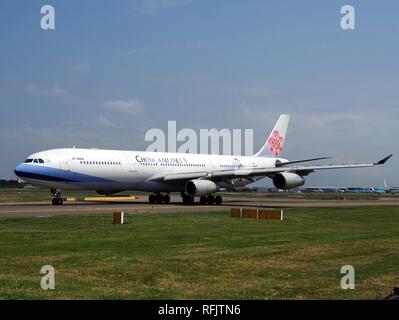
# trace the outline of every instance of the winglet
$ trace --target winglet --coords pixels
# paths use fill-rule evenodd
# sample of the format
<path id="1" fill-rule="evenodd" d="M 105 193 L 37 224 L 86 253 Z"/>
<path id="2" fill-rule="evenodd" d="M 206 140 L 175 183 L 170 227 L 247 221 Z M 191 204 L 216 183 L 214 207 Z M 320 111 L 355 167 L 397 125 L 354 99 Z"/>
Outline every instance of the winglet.
<path id="1" fill-rule="evenodd" d="M 373 164 L 376 165 L 381 165 L 386 163 L 393 155 L 394 154 L 391 154 L 381 160 Z"/>

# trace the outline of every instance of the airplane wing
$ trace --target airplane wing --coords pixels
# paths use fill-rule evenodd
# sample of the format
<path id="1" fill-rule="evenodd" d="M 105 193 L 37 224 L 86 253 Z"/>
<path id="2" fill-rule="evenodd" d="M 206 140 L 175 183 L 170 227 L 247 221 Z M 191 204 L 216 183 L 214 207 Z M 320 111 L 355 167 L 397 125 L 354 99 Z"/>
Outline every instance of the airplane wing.
<path id="1" fill-rule="evenodd" d="M 277 173 L 282 172 L 291 172 L 296 173 L 302 176 L 306 176 L 312 172 L 319 170 L 355 168 L 370 167 L 382 165 L 388 161 L 392 156 L 392 154 L 376 162 L 372 163 L 348 164 L 343 164 L 337 165 L 333 164 L 327 165 L 299 166 L 290 166 L 289 163 L 303 162 L 303 160 L 288 162 L 279 164 L 277 167 L 261 168 L 253 168 L 247 169 L 245 168 L 233 170 L 219 170 L 211 172 L 203 172 L 205 171 L 198 172 L 166 174 L 166 175 L 159 174 L 152 177 L 148 180 L 169 183 L 179 183 L 183 181 L 187 181 L 193 179 L 207 179 L 212 180 L 247 177 L 272 176 Z"/>

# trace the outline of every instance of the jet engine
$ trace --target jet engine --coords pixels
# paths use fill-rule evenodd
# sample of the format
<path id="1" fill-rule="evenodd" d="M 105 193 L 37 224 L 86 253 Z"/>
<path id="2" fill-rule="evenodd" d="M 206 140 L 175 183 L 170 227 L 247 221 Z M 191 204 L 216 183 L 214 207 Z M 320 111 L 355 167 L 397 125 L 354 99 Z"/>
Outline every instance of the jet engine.
<path id="1" fill-rule="evenodd" d="M 201 196 L 210 194 L 218 191 L 219 187 L 213 182 L 208 180 L 204 180 L 194 179 L 196 180 L 191 180 L 186 183 L 185 188 L 186 193 L 192 196 Z"/>
<path id="2" fill-rule="evenodd" d="M 305 179 L 301 176 L 295 173 L 285 172 L 281 172 L 283 173 L 277 173 L 273 178 L 273 183 L 276 188 L 281 189 L 288 189 L 297 187 L 301 186 L 305 183 Z"/>

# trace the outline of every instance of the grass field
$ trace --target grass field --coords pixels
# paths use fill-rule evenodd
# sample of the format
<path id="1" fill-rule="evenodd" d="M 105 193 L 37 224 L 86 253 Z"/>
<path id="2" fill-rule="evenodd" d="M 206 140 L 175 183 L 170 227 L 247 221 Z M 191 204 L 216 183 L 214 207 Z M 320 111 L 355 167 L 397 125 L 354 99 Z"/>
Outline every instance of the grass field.
<path id="1" fill-rule="evenodd" d="M 384 297 L 391 293 L 393 286 L 399 286 L 399 207 L 394 207 L 364 208 L 286 209 L 285 214 L 286 221 L 262 221 L 231 219 L 228 213 L 188 213 L 127 215 L 125 225 L 112 225 L 112 216 L 74 216 L 39 218 L 0 218 L 0 299 L 11 299 L 216 299 L 376 299 Z M 56 268 L 56 290 L 40 290 L 40 268 L 48 263 Z M 356 270 L 356 290 L 344 290 L 340 289 L 341 266 L 351 264 Z"/>

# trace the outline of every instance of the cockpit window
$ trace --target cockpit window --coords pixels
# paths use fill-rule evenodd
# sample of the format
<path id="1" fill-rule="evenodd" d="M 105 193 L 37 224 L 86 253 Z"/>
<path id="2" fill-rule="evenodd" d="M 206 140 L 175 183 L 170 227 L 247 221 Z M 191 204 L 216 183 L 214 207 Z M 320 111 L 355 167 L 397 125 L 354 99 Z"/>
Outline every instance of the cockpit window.
<path id="1" fill-rule="evenodd" d="M 34 159 L 33 163 L 34 161 L 34 163 L 38 163 L 38 159 Z"/>
<path id="2" fill-rule="evenodd" d="M 33 162 L 33 159 L 26 159 L 25 163 L 29 163 Z"/>
<path id="3" fill-rule="evenodd" d="M 42 159 L 38 159 L 39 163 L 44 163 L 44 160 Z"/>

